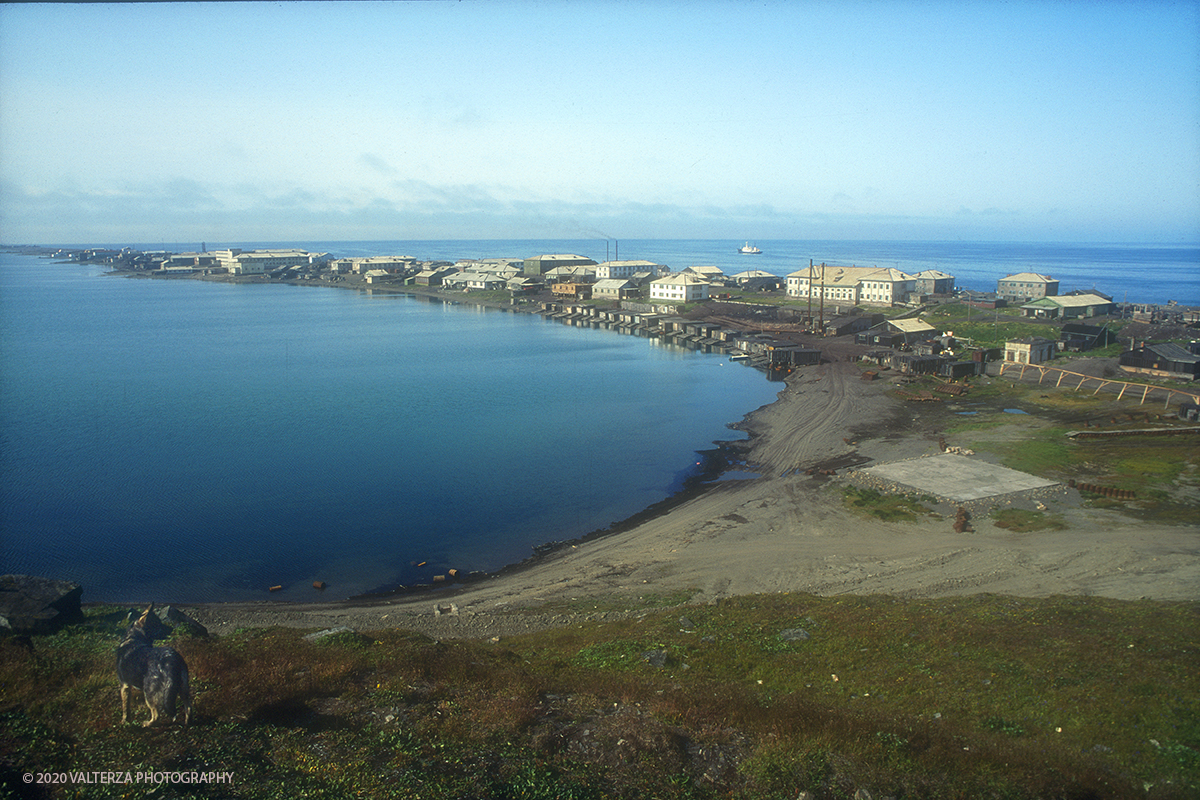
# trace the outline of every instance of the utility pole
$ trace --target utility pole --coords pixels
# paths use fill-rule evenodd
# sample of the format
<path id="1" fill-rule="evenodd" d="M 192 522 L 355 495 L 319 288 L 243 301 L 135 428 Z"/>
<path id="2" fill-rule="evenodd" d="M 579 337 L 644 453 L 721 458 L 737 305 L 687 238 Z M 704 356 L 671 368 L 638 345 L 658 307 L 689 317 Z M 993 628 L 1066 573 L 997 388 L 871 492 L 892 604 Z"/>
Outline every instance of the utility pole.
<path id="1" fill-rule="evenodd" d="M 807 288 L 808 302 L 808 323 L 811 330 L 812 326 L 812 292 L 813 262 L 810 257 L 809 283 Z"/>
<path id="2" fill-rule="evenodd" d="M 823 312 L 824 290 L 824 283 L 825 263 L 822 261 L 822 267 L 820 283 L 821 283 L 821 292 L 819 308 L 820 308 L 820 320 L 819 329 L 823 336 L 824 322 Z"/>

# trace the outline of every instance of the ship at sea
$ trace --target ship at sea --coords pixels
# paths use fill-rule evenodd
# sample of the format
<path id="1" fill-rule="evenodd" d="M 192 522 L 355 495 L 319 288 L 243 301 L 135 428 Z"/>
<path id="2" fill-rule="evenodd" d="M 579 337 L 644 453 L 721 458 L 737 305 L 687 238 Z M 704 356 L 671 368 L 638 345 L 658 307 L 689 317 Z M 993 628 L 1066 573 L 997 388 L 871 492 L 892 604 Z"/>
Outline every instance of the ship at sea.
<path id="1" fill-rule="evenodd" d="M 744 254 L 760 254 L 763 252 L 758 247 L 748 242 L 741 248 L 739 248 L 739 253 Z"/>

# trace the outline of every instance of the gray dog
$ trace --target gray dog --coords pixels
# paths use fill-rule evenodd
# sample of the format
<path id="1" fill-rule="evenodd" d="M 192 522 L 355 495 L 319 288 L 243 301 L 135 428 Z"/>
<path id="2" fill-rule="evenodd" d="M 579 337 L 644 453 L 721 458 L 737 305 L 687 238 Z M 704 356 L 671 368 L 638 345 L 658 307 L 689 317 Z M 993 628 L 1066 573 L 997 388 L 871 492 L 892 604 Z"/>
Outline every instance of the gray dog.
<path id="1" fill-rule="evenodd" d="M 187 665 L 181 655 L 169 646 L 155 647 L 152 640 L 165 628 L 155 615 L 152 603 L 131 627 L 117 649 L 116 662 L 122 708 L 122 722 L 128 723 L 130 693 L 133 688 L 141 690 L 151 715 L 145 726 L 164 724 L 176 718 L 177 701 L 181 707 L 181 724 L 186 726 L 190 715 L 191 700 Z"/>

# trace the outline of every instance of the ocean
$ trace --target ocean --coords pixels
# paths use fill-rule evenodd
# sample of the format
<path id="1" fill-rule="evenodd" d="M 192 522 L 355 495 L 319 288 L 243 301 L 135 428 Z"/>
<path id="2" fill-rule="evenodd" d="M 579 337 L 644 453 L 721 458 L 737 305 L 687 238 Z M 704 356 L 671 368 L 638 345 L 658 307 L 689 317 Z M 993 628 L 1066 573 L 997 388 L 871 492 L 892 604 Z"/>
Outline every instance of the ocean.
<path id="1" fill-rule="evenodd" d="M 0 255 L 0 572 L 30 573 L 80 582 L 87 601 L 313 600 L 312 581 L 325 581 L 328 599 L 424 581 L 449 569 L 491 571 L 529 556 L 532 546 L 599 530 L 673 494 L 714 441 L 742 438 L 727 426 L 774 399 L 779 386 L 743 364 L 613 332 L 575 328 L 527 315 L 340 288 L 127 279 L 105 276 L 103 268 L 6 253 Z M 758 242 L 762 256 L 737 255 L 741 241 L 507 241 L 207 243 L 207 249 L 287 245 L 343 256 L 403 254 L 426 260 L 574 252 L 596 259 L 648 259 L 673 268 L 712 263 L 728 273 L 755 268 L 782 275 L 819 261 L 948 271 L 965 287 L 986 289 L 1010 271 L 1048 272 L 1069 288 L 1096 288 L 1120 300 L 1200 305 L 1200 248 L 1120 245 L 990 245 L 951 243 Z M 201 243 L 142 244 L 139 249 L 195 250 Z"/>

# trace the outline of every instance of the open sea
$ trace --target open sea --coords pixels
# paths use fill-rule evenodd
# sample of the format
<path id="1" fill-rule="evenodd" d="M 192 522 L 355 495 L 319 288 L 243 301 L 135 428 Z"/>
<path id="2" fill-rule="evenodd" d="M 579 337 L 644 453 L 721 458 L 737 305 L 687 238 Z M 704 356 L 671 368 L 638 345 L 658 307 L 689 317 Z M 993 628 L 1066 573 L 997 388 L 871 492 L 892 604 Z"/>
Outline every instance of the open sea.
<path id="1" fill-rule="evenodd" d="M 327 599 L 419 582 L 449 569 L 491 571 L 526 558 L 536 544 L 580 536 L 630 516 L 676 491 L 714 441 L 742 438 L 727 426 L 775 398 L 779 385 L 723 356 L 701 354 L 609 331 L 574 328 L 536 317 L 394 295 L 321 287 L 105 277 L 104 268 L 0 252 L 0 573 L 30 573 L 80 582 L 85 601 L 182 602 L 252 599 L 315 600 L 312 581 L 325 581 Z M 755 268 L 783 276 L 815 262 L 892 266 L 911 273 L 933 268 L 956 276 L 959 287 L 994 291 L 996 279 L 1021 270 L 1048 273 L 1061 281 L 1061 291 L 1096 288 L 1120 301 L 1200 305 L 1200 250 L 1197 246 L 757 241 L 763 255 L 739 256 L 740 241 L 607 241 L 602 240 L 208 243 L 206 248 L 292 246 L 339 256 L 412 255 L 422 260 L 576 253 L 596 259 L 645 259 L 672 266 L 717 265 L 728 274 Z M 138 249 L 198 250 L 195 243 L 133 243 Z"/>

